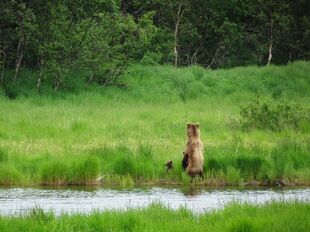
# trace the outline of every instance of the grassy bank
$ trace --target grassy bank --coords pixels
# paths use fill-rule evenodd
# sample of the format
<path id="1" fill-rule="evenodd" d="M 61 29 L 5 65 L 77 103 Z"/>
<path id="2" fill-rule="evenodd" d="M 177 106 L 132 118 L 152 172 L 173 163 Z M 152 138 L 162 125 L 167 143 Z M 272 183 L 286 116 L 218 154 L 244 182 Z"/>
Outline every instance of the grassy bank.
<path id="1" fill-rule="evenodd" d="M 34 210 L 27 215 L 19 216 L 0 216 L 0 231 L 46 231 L 213 231 L 249 232 L 256 231 L 270 231 L 274 232 L 281 231 L 301 231 L 308 231 L 310 226 L 309 216 L 310 212 L 310 205 L 305 203 L 296 203 L 270 203 L 260 206 L 232 204 L 221 210 L 213 212 L 196 215 L 185 209 L 181 209 L 174 211 L 159 205 L 153 205 L 145 209 L 132 209 L 125 212 L 119 211 L 94 212 L 88 215 L 79 214 L 71 215 L 62 215 L 58 218 L 52 213 L 45 213 L 38 209 Z"/>
<path id="2" fill-rule="evenodd" d="M 38 95 L 33 91 L 20 90 L 25 94 L 21 94 L 13 101 L 4 96 L 0 96 L 0 185 L 34 185 L 38 184 L 57 185 L 77 184 L 81 185 L 108 184 L 132 185 L 136 182 L 161 182 L 186 184 L 190 181 L 181 169 L 182 153 L 186 139 L 185 128 L 186 122 L 200 122 L 202 140 L 205 145 L 205 179 L 197 184 L 216 185 L 236 185 L 261 183 L 266 184 L 310 184 L 310 95 L 310 62 L 296 62 L 286 66 L 250 67 L 211 71 L 196 67 L 175 69 L 169 66 L 132 66 L 122 77 L 122 88 L 93 86 L 81 87 L 83 82 L 78 82 L 77 87 L 71 93 L 50 91 L 43 95 Z M 171 158 L 175 164 L 174 169 L 167 173 L 164 168 L 164 163 Z M 35 82 L 35 74 L 25 72 L 20 79 Z M 83 80 L 83 76 L 77 76 L 76 80 Z M 23 85 L 30 89 L 29 84 Z"/>

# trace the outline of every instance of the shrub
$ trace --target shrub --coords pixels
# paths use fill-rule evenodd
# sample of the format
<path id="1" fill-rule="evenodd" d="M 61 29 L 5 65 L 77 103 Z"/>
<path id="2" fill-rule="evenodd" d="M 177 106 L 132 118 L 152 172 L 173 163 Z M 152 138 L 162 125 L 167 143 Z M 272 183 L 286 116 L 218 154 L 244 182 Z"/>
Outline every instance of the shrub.
<path id="1" fill-rule="evenodd" d="M 4 86 L 3 87 L 5 96 L 12 100 L 16 99 L 18 95 L 19 90 L 16 84 L 8 84 Z"/>
<path id="2" fill-rule="evenodd" d="M 240 112 L 241 116 L 241 120 L 240 122 L 243 128 L 248 129 L 254 129 L 252 128 L 261 129 L 267 129 L 276 131 L 281 130 L 288 127 L 295 129 L 299 128 L 301 122 L 305 120 L 310 120 L 309 110 L 303 108 L 297 105 L 291 105 L 283 103 L 269 102 L 263 102 L 257 101 L 244 107 L 242 107 Z"/>
<path id="3" fill-rule="evenodd" d="M 162 54 L 158 53 L 150 52 L 149 51 L 145 53 L 143 57 L 140 61 L 139 63 L 145 65 L 154 65 L 159 64 L 162 58 Z"/>

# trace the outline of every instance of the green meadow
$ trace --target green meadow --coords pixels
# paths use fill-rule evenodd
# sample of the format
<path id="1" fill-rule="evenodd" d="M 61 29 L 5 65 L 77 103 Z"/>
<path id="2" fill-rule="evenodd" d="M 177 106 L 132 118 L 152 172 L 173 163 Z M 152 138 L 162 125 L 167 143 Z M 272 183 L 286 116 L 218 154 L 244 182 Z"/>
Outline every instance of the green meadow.
<path id="1" fill-rule="evenodd" d="M 224 209 L 200 214 L 195 214 L 184 208 L 179 209 L 174 211 L 159 204 L 154 204 L 144 209 L 130 209 L 126 211 L 113 211 L 95 212 L 86 215 L 82 214 L 72 214 L 74 215 L 63 214 L 59 217 L 51 213 L 46 213 L 38 209 L 34 209 L 25 215 L 5 216 L 0 216 L 0 231 L 16 231 L 89 231 L 210 231 L 214 232 L 218 231 L 241 232 L 267 231 L 273 232 L 282 231 L 293 232 L 297 231 L 304 232 L 308 232 L 310 225 L 309 217 L 310 211 L 310 206 L 308 203 L 294 202 L 289 203 L 279 202 L 272 202 L 265 205 L 256 206 L 245 204 L 231 204 Z"/>
<path id="2" fill-rule="evenodd" d="M 200 122 L 201 137 L 205 147 L 205 174 L 203 179 L 193 182 L 200 185 L 310 185 L 310 63 L 301 61 L 282 66 L 259 67 L 253 66 L 228 69 L 207 70 L 197 66 L 176 69 L 170 66 L 150 66 L 132 65 L 120 78 L 118 86 L 85 85 L 85 72 L 72 72 L 70 88 L 60 91 L 55 91 L 48 87 L 48 83 L 43 83 L 44 93 L 39 94 L 35 92 L 36 72 L 23 70 L 19 79 L 18 96 L 14 95 L 14 89 L 1 90 L 0 103 L 0 185 L 16 186 L 39 185 L 90 185 L 179 184 L 189 184 L 190 180 L 181 169 L 182 152 L 186 141 L 186 122 Z M 131 211 L 127 214 L 119 213 L 98 213 L 85 218 L 89 229 L 98 220 L 120 218 L 139 228 L 144 222 L 143 213 L 154 215 L 162 213 L 173 220 L 180 218 L 180 227 L 191 225 L 199 229 L 202 224 L 213 226 L 211 231 L 219 230 L 221 218 L 234 212 L 231 208 L 211 215 L 207 214 L 198 218 L 183 210 L 175 212 L 159 207 L 152 207 L 143 211 Z M 286 215 L 268 225 L 272 228 L 294 228 L 302 218 L 294 221 L 290 214 L 294 206 L 309 212 L 309 205 L 272 205 L 257 209 L 249 206 L 237 206 L 238 213 L 243 208 L 251 214 L 261 215 L 261 221 L 270 220 L 265 214 L 270 207 L 273 212 L 278 211 Z M 34 230 L 39 223 L 47 229 L 54 226 L 71 231 L 70 222 L 78 223 L 80 216 L 64 216 L 59 220 L 52 215 L 45 215 L 40 222 L 33 221 L 35 214 L 20 220 L 19 225 L 34 226 Z M 238 219 L 235 225 L 232 219 L 224 223 L 228 226 L 260 226 L 248 221 L 248 216 L 236 214 Z M 164 165 L 168 160 L 174 160 L 174 169 L 166 172 Z M 17 219 L 2 218 L 2 223 L 7 220 L 11 223 Z M 161 222 L 160 217 L 157 222 L 149 225 L 151 230 L 156 223 Z M 213 218 L 217 222 L 211 225 L 209 218 Z M 169 220 L 165 220 L 164 226 L 169 226 Z M 300 213 L 294 209 L 294 217 Z"/>

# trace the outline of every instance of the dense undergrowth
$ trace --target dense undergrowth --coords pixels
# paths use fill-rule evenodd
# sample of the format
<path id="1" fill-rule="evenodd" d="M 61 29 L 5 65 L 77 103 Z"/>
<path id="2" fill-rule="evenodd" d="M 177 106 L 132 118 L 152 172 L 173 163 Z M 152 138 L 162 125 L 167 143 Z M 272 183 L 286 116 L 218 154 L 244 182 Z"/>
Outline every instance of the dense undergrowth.
<path id="1" fill-rule="evenodd" d="M 214 211 L 196 215 L 184 208 L 179 209 L 175 211 L 158 204 L 154 204 L 145 209 L 130 209 L 126 211 L 117 211 L 95 212 L 88 215 L 78 214 L 70 215 L 64 214 L 58 217 L 51 213 L 46 213 L 39 209 L 35 209 L 31 211 L 26 215 L 4 216 L 0 216 L 0 230 L 3 231 L 68 231 L 210 231 L 214 232 L 219 231 L 239 232 L 270 231 L 274 232 L 281 231 L 294 231 L 307 232 L 310 226 L 309 216 L 310 212 L 310 206 L 308 203 L 294 202 L 273 202 L 258 206 L 233 203 L 222 210 Z"/>
<path id="2" fill-rule="evenodd" d="M 38 94 L 35 90 L 35 73 L 24 70 L 17 86 L 9 91 L 16 92 L 14 100 L 9 98 L 7 90 L 2 90 L 3 95 L 0 99 L 0 185 L 32 185 L 36 184 L 57 185 L 75 185 L 110 184 L 132 185 L 137 182 L 160 182 L 188 184 L 190 180 L 181 170 L 182 151 L 186 140 L 185 126 L 187 121 L 200 122 L 202 140 L 205 145 L 205 179 L 194 183 L 212 185 L 236 185 L 261 183 L 266 185 L 299 184 L 310 184 L 310 95 L 310 66 L 308 62 L 296 62 L 286 66 L 248 67 L 214 71 L 196 67 L 182 68 L 176 69 L 169 66 L 132 66 L 121 77 L 122 85 L 105 87 L 85 84 L 85 79 L 82 74 L 70 79 L 76 81 L 72 88 L 54 92 L 47 82 L 44 86 L 45 90 Z M 169 160 L 174 160 L 174 169 L 166 173 L 164 163 Z"/>

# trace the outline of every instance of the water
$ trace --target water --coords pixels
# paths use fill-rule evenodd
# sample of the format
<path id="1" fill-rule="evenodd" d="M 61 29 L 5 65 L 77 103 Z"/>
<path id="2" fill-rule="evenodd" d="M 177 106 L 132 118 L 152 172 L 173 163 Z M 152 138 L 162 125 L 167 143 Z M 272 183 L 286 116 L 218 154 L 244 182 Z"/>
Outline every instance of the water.
<path id="1" fill-rule="evenodd" d="M 189 189 L 185 190 L 174 188 L 169 188 L 154 187 L 143 189 L 139 188 L 135 189 L 107 189 L 103 188 L 99 189 L 66 189 L 62 188 L 58 189 L 16 188 L 0 188 L 0 215 L 11 215 L 29 212 L 30 209 L 36 208 L 40 208 L 46 211 L 52 211 L 58 215 L 63 212 L 68 213 L 88 213 L 96 210 L 123 209 L 141 207 L 145 207 L 154 202 L 159 202 L 173 209 L 181 207 L 186 207 L 194 212 L 200 213 L 206 211 L 222 208 L 228 203 L 234 201 L 243 202 L 247 202 L 255 204 L 261 204 L 273 200 L 283 200 L 287 201 L 298 200 L 310 202 L 310 188 L 300 189 L 250 189 L 246 190 L 230 189 Z"/>

